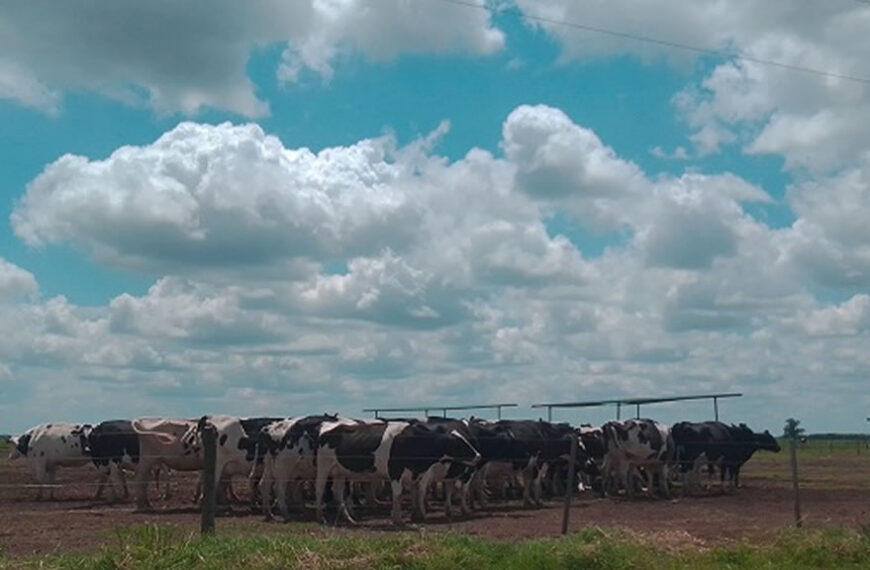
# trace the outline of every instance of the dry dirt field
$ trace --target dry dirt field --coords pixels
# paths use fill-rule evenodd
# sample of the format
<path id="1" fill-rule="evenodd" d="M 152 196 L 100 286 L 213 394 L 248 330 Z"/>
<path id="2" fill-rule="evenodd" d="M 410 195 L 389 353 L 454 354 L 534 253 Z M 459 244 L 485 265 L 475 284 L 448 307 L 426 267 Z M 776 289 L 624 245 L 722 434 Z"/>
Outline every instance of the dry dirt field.
<path id="1" fill-rule="evenodd" d="M 618 527 L 683 545 L 717 545 L 743 539 L 756 544 L 773 538 L 779 529 L 792 523 L 793 507 L 787 452 L 775 455 L 760 453 L 745 466 L 744 486 L 733 495 L 720 495 L 718 490 L 672 501 L 642 499 L 631 501 L 599 498 L 589 492 L 574 499 L 570 527 L 574 531 L 586 526 Z M 0 550 L 11 556 L 94 550 L 117 539 L 117 529 L 149 523 L 162 523 L 195 532 L 199 524 L 198 510 L 189 503 L 195 479 L 189 474 L 174 473 L 172 500 L 154 500 L 155 513 L 135 514 L 131 504 L 92 501 L 94 470 L 88 467 L 59 470 L 57 500 L 36 502 L 31 476 L 23 462 L 10 462 L 4 455 L 0 461 Z M 821 446 L 803 450 L 800 457 L 803 509 L 806 526 L 845 526 L 870 525 L 870 450 L 853 446 L 831 451 Z M 505 540 L 558 535 L 561 518 L 561 501 L 553 500 L 542 509 L 526 510 L 517 503 L 497 504 L 488 513 L 476 513 L 468 519 L 448 521 L 436 504 L 424 525 L 413 525 L 400 532 L 458 532 Z M 361 527 L 355 528 L 299 524 L 266 523 L 240 505 L 217 519 L 218 534 L 327 533 L 366 533 L 397 532 L 388 524 L 388 507 L 374 514 L 360 511 Z M 313 521 L 312 512 L 299 515 L 299 521 Z M 235 486 L 239 493 L 244 485 L 238 480 Z"/>

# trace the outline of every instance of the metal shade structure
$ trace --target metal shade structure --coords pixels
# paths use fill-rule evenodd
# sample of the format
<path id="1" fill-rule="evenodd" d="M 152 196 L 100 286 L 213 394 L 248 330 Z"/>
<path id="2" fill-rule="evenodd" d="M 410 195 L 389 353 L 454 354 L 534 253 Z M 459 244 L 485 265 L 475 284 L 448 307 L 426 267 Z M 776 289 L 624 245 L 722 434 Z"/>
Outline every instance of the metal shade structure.
<path id="1" fill-rule="evenodd" d="M 441 411 L 446 418 L 448 411 L 460 411 L 480 409 L 493 409 L 497 410 L 497 418 L 501 419 L 503 408 L 519 407 L 517 403 L 500 403 L 498 404 L 486 404 L 459 406 L 447 406 L 437 405 L 418 407 L 413 407 L 367 408 L 362 410 L 366 413 L 373 413 L 375 418 L 379 418 L 381 413 L 386 412 L 390 413 L 403 412 L 423 412 L 428 417 L 430 411 Z"/>
<path id="2" fill-rule="evenodd" d="M 640 418 L 640 405 L 690 400 L 713 399 L 715 420 L 719 420 L 718 399 L 740 397 L 743 393 L 716 393 L 714 394 L 688 395 L 665 397 L 653 397 L 618 399 L 614 399 L 591 401 L 549 403 L 533 404 L 531 408 L 547 408 L 548 421 L 552 421 L 552 409 L 557 408 L 568 408 L 597 407 L 607 405 L 616 405 L 616 420 L 621 419 L 621 409 L 623 405 L 634 405 L 636 409 L 636 417 Z"/>

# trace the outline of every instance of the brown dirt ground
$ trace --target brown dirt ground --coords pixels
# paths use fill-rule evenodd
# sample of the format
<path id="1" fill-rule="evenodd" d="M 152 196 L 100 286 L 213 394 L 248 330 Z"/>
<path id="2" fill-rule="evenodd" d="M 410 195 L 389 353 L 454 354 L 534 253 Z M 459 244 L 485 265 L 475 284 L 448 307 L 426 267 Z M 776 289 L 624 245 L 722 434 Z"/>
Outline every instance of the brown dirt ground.
<path id="1" fill-rule="evenodd" d="M 793 522 L 793 501 L 786 453 L 756 457 L 745 467 L 744 486 L 732 495 L 721 495 L 717 489 L 684 499 L 671 501 L 644 499 L 633 500 L 601 499 L 587 492 L 573 501 L 570 528 L 571 532 L 590 525 L 619 528 L 652 538 L 663 546 L 692 546 L 700 548 L 741 540 L 759 544 L 774 538 L 779 530 Z M 92 551 L 119 540 L 117 530 L 152 523 L 171 525 L 187 532 L 199 529 L 199 511 L 189 503 L 195 480 L 192 474 L 175 473 L 172 478 L 173 496 L 170 501 L 154 500 L 155 513 L 134 513 L 130 503 L 93 502 L 94 470 L 88 467 L 60 469 L 56 500 L 36 502 L 30 474 L 24 462 L 13 462 L 0 458 L 0 551 L 9 556 L 36 555 L 76 551 Z M 870 453 L 856 454 L 840 453 L 829 456 L 810 457 L 801 459 L 802 501 L 806 527 L 870 525 Z M 438 506 L 433 507 L 424 526 L 412 526 L 404 532 L 438 532 L 451 531 L 502 540 L 558 535 L 562 515 L 561 500 L 552 500 L 543 509 L 525 510 L 516 502 L 497 504 L 487 513 L 476 513 L 466 520 L 448 521 Z M 359 529 L 268 523 L 239 505 L 216 521 L 218 534 L 275 534 L 301 532 L 312 534 L 395 532 L 388 522 L 388 506 L 376 513 L 359 512 L 362 523 Z M 313 520 L 312 512 L 298 516 L 300 521 Z M 235 485 L 238 493 L 244 485 L 237 481 Z"/>

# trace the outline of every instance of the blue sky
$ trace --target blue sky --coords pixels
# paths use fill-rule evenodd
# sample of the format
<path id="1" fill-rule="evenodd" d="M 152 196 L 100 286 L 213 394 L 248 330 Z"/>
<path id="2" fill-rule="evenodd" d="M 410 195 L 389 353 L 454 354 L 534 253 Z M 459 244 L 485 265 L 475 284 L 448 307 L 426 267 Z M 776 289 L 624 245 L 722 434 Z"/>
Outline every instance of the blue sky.
<path id="1" fill-rule="evenodd" d="M 868 6 L 831 6 L 812 17 L 831 22 L 824 30 L 782 2 L 759 11 L 739 4 L 723 19 L 710 1 L 688 8 L 662 0 L 630 11 L 583 2 L 516 2 L 506 13 L 429 0 L 412 3 L 350 1 L 331 12 L 321 2 L 212 13 L 203 22 L 170 8 L 127 7 L 82 18 L 65 7 L 40 20 L 27 10 L 6 16 L 31 33 L 0 40 L 0 198 L 5 208 L 0 229 L 0 333 L 0 431 L 21 429 L 38 421 L 207 412 L 293 414 L 333 408 L 354 416 L 364 406 L 558 400 L 742 390 L 745 399 L 728 403 L 726 418 L 778 430 L 787 415 L 802 417 L 810 430 L 860 430 L 867 405 L 870 254 L 867 134 L 850 127 L 870 112 L 867 84 L 753 63 L 727 53 L 862 76 L 860 38 L 844 27 L 844 15 L 867 16 Z M 555 19 L 722 51 L 722 56 L 707 56 L 547 23 Z M 647 410 L 667 420 L 706 418 L 710 410 L 701 405 Z"/>

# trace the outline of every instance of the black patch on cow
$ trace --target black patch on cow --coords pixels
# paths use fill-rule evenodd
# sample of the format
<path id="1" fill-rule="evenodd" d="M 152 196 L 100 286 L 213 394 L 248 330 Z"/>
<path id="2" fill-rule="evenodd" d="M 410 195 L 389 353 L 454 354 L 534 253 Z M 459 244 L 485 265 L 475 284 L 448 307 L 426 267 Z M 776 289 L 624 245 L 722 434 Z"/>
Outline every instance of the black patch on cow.
<path id="1" fill-rule="evenodd" d="M 61 436 L 61 440 L 63 444 L 66 444 L 67 441 L 65 436 Z"/>
<path id="2" fill-rule="evenodd" d="M 603 434 L 602 430 L 581 430 L 579 434 L 580 440 L 583 444 L 589 456 L 596 460 L 603 460 L 606 450 Z"/>
<path id="3" fill-rule="evenodd" d="M 434 463 L 444 460 L 463 463 L 472 461 L 478 454 L 477 450 L 472 447 L 470 443 L 452 434 L 453 429 L 445 425 L 427 425 L 423 423 L 412 423 L 394 436 L 388 461 L 388 472 L 390 480 L 398 480 L 405 470 L 409 470 L 415 478 L 431 467 Z"/>
<path id="4" fill-rule="evenodd" d="M 320 439 L 320 447 L 327 446 L 334 449 L 339 463 L 348 470 L 359 473 L 370 473 L 375 471 L 374 458 L 374 453 L 380 444 L 388 424 L 361 424 L 359 425 L 339 425 L 322 435 Z"/>
<path id="5" fill-rule="evenodd" d="M 282 433 L 273 432 L 269 429 L 272 424 L 283 420 L 272 418 L 254 418 L 242 420 L 243 429 L 248 421 L 252 428 L 261 425 L 258 433 L 252 434 L 245 428 L 252 439 L 251 443 L 257 463 L 261 464 L 266 453 L 276 457 L 278 452 L 294 445 L 302 435 L 306 434 L 310 437 L 312 449 L 316 449 L 316 434 L 323 421 L 337 421 L 337 415 L 320 415 L 318 416 L 306 416 L 296 421 L 293 426 Z M 304 449 L 299 448 L 299 454 L 304 453 Z"/>
<path id="6" fill-rule="evenodd" d="M 126 455 L 134 463 L 138 463 L 140 458 L 139 436 L 134 430 L 131 422 L 127 420 L 110 420 L 102 422 L 92 429 L 88 437 L 88 443 L 92 460 L 97 467 L 106 466 L 111 462 L 119 464 Z"/>
<path id="7" fill-rule="evenodd" d="M 40 453 L 40 457 L 44 457 L 45 456 L 45 452 L 43 451 L 41 452 Z"/>
<path id="8" fill-rule="evenodd" d="M 287 431 L 282 439 L 280 446 L 281 449 L 291 448 L 297 445 L 302 438 L 308 438 L 316 448 L 320 426 L 325 422 L 338 420 L 337 416 L 323 415 L 312 415 L 301 418 L 294 423 Z"/>
<path id="9" fill-rule="evenodd" d="M 269 439 L 268 434 L 264 432 L 268 426 L 284 418 L 275 417 L 256 417 L 252 418 L 240 418 L 240 423 L 245 434 L 237 444 L 237 449 L 245 451 L 246 460 L 250 462 L 256 460 L 257 464 L 262 464 L 265 453 L 269 451 L 271 447 L 266 440 Z"/>
<path id="10" fill-rule="evenodd" d="M 29 432 L 22 435 L 18 440 L 16 447 L 17 451 L 23 456 L 27 456 L 29 451 L 29 446 L 32 436 Z"/>
<path id="11" fill-rule="evenodd" d="M 651 450 L 650 455 L 643 459 L 651 459 L 658 458 L 664 460 L 669 460 L 673 458 L 674 448 L 672 438 L 663 439 L 655 421 L 648 419 L 630 419 L 632 420 L 606 422 L 602 427 L 604 437 L 605 447 L 609 450 L 614 447 L 618 447 L 620 442 L 626 442 L 634 432 L 638 441 L 647 445 Z"/>
<path id="12" fill-rule="evenodd" d="M 709 462 L 730 461 L 736 449 L 736 443 L 727 425 L 720 422 L 709 421 L 697 423 L 687 422 L 681 422 L 674 424 L 671 428 L 671 434 L 674 441 L 680 470 L 684 473 L 689 472 L 693 467 L 697 459 L 703 454 Z"/>
<path id="13" fill-rule="evenodd" d="M 221 435 L 219 439 L 219 445 L 224 446 L 228 438 L 228 435 L 225 433 Z"/>

